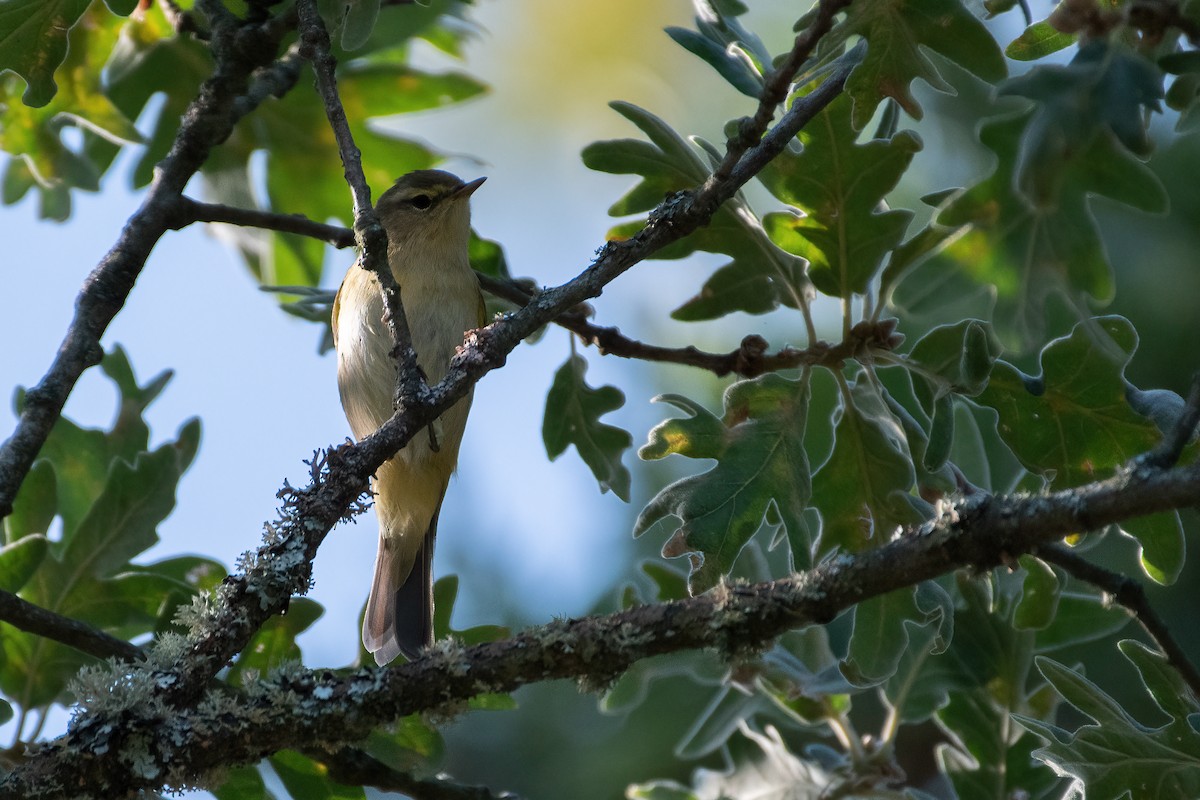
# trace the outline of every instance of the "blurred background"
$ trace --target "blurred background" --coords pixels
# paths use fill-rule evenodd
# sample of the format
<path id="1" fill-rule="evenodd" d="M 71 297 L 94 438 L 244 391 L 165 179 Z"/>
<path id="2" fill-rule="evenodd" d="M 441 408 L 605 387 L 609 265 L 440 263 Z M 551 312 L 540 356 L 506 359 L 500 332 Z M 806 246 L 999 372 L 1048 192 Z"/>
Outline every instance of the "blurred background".
<path id="1" fill-rule="evenodd" d="M 449 109 L 399 118 L 404 134 L 456 155 L 443 166 L 467 179 L 486 174 L 489 182 L 472 198 L 475 229 L 504 246 L 512 272 L 543 285 L 560 284 L 587 266 L 612 222 L 605 211 L 634 180 L 587 171 L 578 152 L 594 140 L 641 135 L 605 104 L 618 98 L 646 107 L 681 131 L 721 143 L 725 120 L 752 112 L 752 103 L 662 33 L 665 25 L 692 26 L 687 0 L 590 4 L 513 0 L 482 2 L 470 16 L 480 27 L 461 65 L 418 42 L 417 65 L 433 70 L 463 68 L 492 87 L 489 95 Z M 275 297 L 262 293 L 237 254 L 194 225 L 164 238 L 102 344 L 124 346 L 141 382 L 169 368 L 175 378 L 147 414 L 156 444 L 194 415 L 204 423 L 200 454 L 180 486 L 176 511 L 160 528 L 161 543 L 146 559 L 198 552 L 231 566 L 239 554 L 258 545 L 262 523 L 273 519 L 284 478 L 301 487 L 308 481 L 304 459 L 350 434 L 337 399 L 334 356 L 317 354 L 318 327 L 281 313 Z M 632 505 L 601 492 L 573 449 L 550 464 L 541 441 L 542 410 L 553 373 L 571 351 L 567 332 L 551 328 L 536 344 L 523 346 L 479 384 L 457 475 L 444 506 L 434 573 L 461 576 L 453 627 L 495 623 L 518 627 L 615 607 L 623 585 L 647 583 L 636 565 L 657 556 L 663 539 L 656 531 L 636 542 L 629 535 L 637 510 L 685 465 L 624 459 L 634 476 Z M 628 717 L 599 713 L 596 697 L 564 682 L 518 691 L 518 712 L 472 712 L 445 725 L 447 770 L 458 778 L 543 799 L 570 785 L 576 798 L 619 798 L 627 781 L 686 776 L 696 764 L 677 761 L 671 753 L 709 699 L 690 682 L 671 682 Z M 69 224 L 40 222 L 32 199 L 0 210 L 0 234 L 5 244 L 0 310 L 0 387 L 31 386 L 41 378 L 62 339 L 80 283 L 110 246 L 141 197 L 128 189 L 132 152 L 125 152 L 98 195 L 77 194 Z M 1096 206 L 1119 279 L 1115 312 L 1130 316 L 1144 340 L 1128 376 L 1141 387 L 1185 390 L 1200 342 L 1189 308 L 1200 291 L 1193 254 L 1200 251 L 1200 197 L 1156 219 L 1107 203 Z M 696 257 L 682 261 L 645 263 L 621 278 L 594 302 L 597 322 L 655 343 L 730 351 L 746 333 L 762 333 L 774 347 L 805 344 L 801 319 L 788 310 L 756 318 L 741 313 L 702 327 L 673 322 L 664 314 L 694 294 L 719 259 Z M 374 513 L 333 531 L 316 562 L 313 597 L 326 614 L 300 639 L 307 666 L 344 666 L 357 656 L 358 621 L 375 550 Z M 914 127 L 927 144 L 896 194 L 896 205 L 912 207 L 920 195 L 965 183 L 987 171 L 989 159 L 972 135 L 988 99 L 986 86 L 939 60 L 960 95 L 955 99 L 915 87 L 928 116 Z M 588 383 L 622 387 L 628 404 L 604 420 L 633 432 L 635 447 L 668 411 L 648 401 L 663 390 L 685 393 L 718 407 L 724 381 L 681 368 L 625 362 L 576 347 L 589 361 Z M 84 375 L 65 412 L 83 425 L 108 426 L 115 412 L 113 385 L 95 369 Z M 1200 172 L 1200 152 L 1194 136 L 1163 145 L 1152 162 L 1173 192 Z M 747 23 L 776 53 L 791 45 L 792 8 L 762 0 L 752 3 Z M 334 290 L 354 258 L 350 251 L 331 251 L 322 285 Z M 1020 33 L 1021 20 L 1013 13 L 991 24 L 1002 45 Z M 830 301 L 817 315 L 831 338 L 839 309 Z M 10 402 L 0 408 L 0 439 L 10 433 L 14 418 Z M 770 210 L 764 193 L 749 190 L 758 211 Z M 44 731 L 52 736 L 65 726 L 65 712 Z M 5 745 L 13 734 L 11 725 L 0 729 Z"/>

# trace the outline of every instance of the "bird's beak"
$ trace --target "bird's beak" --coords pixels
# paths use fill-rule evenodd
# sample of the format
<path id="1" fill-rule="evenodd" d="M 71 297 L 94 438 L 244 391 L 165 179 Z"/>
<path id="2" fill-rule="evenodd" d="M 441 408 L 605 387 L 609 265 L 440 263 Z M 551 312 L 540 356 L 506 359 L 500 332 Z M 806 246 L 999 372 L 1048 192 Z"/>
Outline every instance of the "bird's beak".
<path id="1" fill-rule="evenodd" d="M 455 198 L 467 198 L 472 194 L 486 181 L 486 177 L 482 177 L 473 181 L 466 183 L 451 193 L 450 197 Z"/>

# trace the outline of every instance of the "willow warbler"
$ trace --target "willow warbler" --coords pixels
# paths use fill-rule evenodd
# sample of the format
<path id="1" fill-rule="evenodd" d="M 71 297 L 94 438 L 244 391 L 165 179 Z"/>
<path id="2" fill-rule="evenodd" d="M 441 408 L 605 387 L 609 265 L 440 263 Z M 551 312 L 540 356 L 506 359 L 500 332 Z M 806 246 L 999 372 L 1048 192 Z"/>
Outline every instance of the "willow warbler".
<path id="1" fill-rule="evenodd" d="M 362 629 L 363 644 L 381 666 L 403 653 L 410 658 L 432 642 L 433 603 L 431 566 L 439 511 L 450 476 L 454 471 L 471 401 L 469 394 L 378 469 L 372 483 L 380 531 L 373 579 Z M 469 197 L 483 182 L 483 178 L 467 183 L 444 171 L 422 170 L 405 175 L 380 196 L 375 210 L 388 235 L 388 264 L 398 285 L 418 363 L 431 385 L 442 378 L 466 331 L 483 325 L 485 309 L 478 281 L 467 260 L 470 230 Z M 354 436 L 362 440 L 392 416 L 397 369 L 378 278 L 356 264 L 349 269 L 332 307 L 332 328 L 337 355 L 340 398 Z"/>

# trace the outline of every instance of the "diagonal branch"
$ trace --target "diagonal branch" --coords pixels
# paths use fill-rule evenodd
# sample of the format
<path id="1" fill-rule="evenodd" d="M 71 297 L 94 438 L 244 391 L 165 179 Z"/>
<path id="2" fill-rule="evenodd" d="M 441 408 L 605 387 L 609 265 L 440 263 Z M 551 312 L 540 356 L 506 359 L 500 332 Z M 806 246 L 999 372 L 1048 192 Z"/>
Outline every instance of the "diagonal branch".
<path id="1" fill-rule="evenodd" d="M 792 49 L 765 80 L 759 104 L 754 115 L 743 120 L 736 136 L 727 143 L 727 150 L 721 162 L 715 169 L 709 182 L 719 182 L 729 179 L 744 156 L 757 144 L 773 118 L 777 109 L 784 101 L 799 70 L 815 51 L 820 39 L 826 35 L 833 26 L 834 19 L 841 10 L 850 5 L 851 0 L 824 0 L 819 3 L 813 21 L 795 37 Z"/>
<path id="2" fill-rule="evenodd" d="M 212 771 L 255 760 L 284 748 L 311 750 L 360 740 L 377 726 L 417 712 L 450 713 L 471 697 L 553 679 L 584 678 L 593 685 L 612 680 L 641 659 L 684 650 L 711 649 L 729 655 L 762 649 L 784 631 L 832 620 L 842 611 L 862 601 L 963 568 L 987 569 L 1010 562 L 1017 555 L 1042 549 L 1066 535 L 1193 503 L 1200 490 L 1200 463 L 1168 469 L 1136 467 L 1107 480 L 1045 495 L 994 496 L 978 493 L 946 505 L 939 517 L 909 529 L 876 549 L 829 560 L 811 570 L 774 581 L 731 585 L 693 598 L 639 606 L 607 615 L 558 621 L 500 641 L 468 647 L 445 641 L 411 663 L 383 669 L 367 668 L 347 674 L 289 668 L 253 688 L 263 702 L 220 705 L 212 699 L 167 718 L 150 710 L 145 718 L 122 718 L 123 738 L 113 738 L 111 721 L 93 714 L 80 716 L 69 734 L 48 744 L 0 782 L 0 796 L 61 797 L 83 786 L 109 788 L 111 794 L 196 784 Z"/>

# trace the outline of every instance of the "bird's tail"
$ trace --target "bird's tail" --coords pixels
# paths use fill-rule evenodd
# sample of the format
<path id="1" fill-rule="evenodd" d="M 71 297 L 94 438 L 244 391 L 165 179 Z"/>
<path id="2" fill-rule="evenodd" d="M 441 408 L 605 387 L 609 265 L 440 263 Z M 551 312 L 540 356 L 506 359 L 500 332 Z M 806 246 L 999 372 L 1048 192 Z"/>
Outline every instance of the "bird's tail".
<path id="1" fill-rule="evenodd" d="M 379 666 L 389 663 L 402 653 L 411 661 L 422 649 L 433 644 L 433 589 L 432 564 L 440 501 L 410 569 L 402 578 L 399 573 L 402 566 L 396 547 L 388 547 L 388 541 L 381 535 L 375 565 L 374 577 L 363 622 L 362 637 L 365 648 L 372 653 Z"/>

